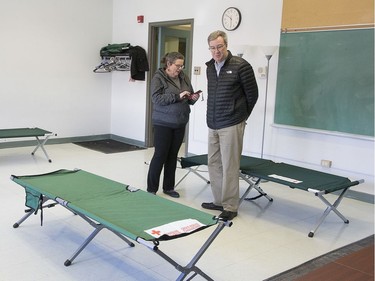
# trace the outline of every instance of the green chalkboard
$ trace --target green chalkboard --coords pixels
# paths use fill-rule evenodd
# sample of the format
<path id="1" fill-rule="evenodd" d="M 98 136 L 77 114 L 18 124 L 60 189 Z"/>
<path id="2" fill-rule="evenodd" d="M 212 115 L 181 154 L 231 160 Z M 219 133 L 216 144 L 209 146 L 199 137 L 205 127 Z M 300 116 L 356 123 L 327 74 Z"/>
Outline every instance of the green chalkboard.
<path id="1" fill-rule="evenodd" d="M 281 33 L 279 56 L 274 123 L 279 124 L 368 136 L 374 136 L 374 29 L 347 30 L 289 33 Z"/>

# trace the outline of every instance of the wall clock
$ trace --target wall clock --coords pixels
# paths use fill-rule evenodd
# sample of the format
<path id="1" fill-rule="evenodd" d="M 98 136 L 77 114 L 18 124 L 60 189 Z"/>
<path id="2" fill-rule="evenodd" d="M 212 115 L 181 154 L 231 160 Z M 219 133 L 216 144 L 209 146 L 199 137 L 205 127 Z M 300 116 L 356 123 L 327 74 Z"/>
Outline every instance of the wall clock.
<path id="1" fill-rule="evenodd" d="M 241 22 L 241 15 L 240 10 L 234 7 L 229 7 L 223 12 L 222 19 L 222 24 L 225 29 L 229 31 L 232 31 L 238 28 Z"/>

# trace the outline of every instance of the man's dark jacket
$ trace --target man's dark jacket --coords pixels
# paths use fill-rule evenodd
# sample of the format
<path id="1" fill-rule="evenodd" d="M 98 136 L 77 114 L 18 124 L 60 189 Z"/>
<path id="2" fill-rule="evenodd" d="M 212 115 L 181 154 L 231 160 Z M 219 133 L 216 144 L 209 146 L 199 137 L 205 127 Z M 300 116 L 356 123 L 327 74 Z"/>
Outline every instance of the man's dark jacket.
<path id="1" fill-rule="evenodd" d="M 206 63 L 207 67 L 206 71 L 208 83 L 207 113 L 206 118 L 208 127 L 212 129 L 220 129 L 232 126 L 240 123 L 248 119 L 258 99 L 258 88 L 253 69 L 251 65 L 245 60 L 239 57 L 233 56 L 229 50 L 228 55 L 218 77 L 215 66 L 215 61 L 212 59 Z"/>

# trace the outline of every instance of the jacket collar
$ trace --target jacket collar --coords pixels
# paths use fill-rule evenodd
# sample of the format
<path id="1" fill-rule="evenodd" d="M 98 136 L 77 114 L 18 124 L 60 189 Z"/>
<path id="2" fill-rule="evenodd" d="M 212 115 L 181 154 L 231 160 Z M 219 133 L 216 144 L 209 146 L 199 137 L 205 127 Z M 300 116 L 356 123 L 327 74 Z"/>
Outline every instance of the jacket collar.
<path id="1" fill-rule="evenodd" d="M 173 80 L 167 75 L 165 69 L 163 68 L 159 68 L 157 72 L 163 77 L 171 83 L 177 87 L 177 86 Z M 185 81 L 185 83 L 187 83 L 185 79 L 185 74 L 182 70 L 177 77 L 181 80 L 179 81 Z"/>
<path id="2" fill-rule="evenodd" d="M 228 50 L 228 54 L 227 58 L 226 58 L 223 66 L 227 65 L 229 60 L 233 57 L 232 53 Z M 213 58 L 210 61 L 206 62 L 207 67 L 208 66 L 210 66 L 214 65 L 215 61 Z"/>

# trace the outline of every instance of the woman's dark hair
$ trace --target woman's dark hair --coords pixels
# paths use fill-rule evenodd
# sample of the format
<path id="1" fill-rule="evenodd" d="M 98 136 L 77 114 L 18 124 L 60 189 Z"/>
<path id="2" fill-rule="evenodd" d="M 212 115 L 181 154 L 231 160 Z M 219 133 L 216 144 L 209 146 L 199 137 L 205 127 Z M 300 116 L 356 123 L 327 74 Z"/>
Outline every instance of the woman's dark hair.
<path id="1" fill-rule="evenodd" d="M 180 59 L 184 60 L 185 59 L 183 55 L 181 53 L 177 52 L 172 52 L 168 53 L 162 58 L 161 63 L 163 63 L 165 69 L 169 62 L 170 65 L 171 64 L 175 63 L 176 60 Z"/>

